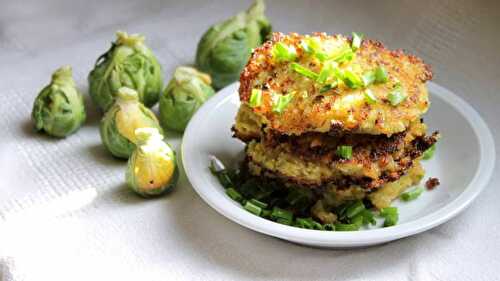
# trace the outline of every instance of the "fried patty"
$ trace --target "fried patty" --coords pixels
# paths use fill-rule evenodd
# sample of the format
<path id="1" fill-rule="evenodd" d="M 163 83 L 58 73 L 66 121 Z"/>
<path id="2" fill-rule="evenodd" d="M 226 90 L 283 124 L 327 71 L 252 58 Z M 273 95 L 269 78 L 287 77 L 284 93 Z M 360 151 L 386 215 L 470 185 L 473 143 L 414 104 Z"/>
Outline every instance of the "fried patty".
<path id="1" fill-rule="evenodd" d="M 407 131 L 389 137 L 383 136 L 355 135 L 351 134 L 340 137 L 333 137 L 322 134 L 308 136 L 294 137 L 286 136 L 281 139 L 273 139 L 251 140 L 246 148 L 249 169 L 253 175 L 270 177 L 279 179 L 283 181 L 313 188 L 331 184 L 342 186 L 358 185 L 366 189 L 375 189 L 388 182 L 398 180 L 412 166 L 413 162 L 421 157 L 422 153 L 438 140 L 437 132 L 431 136 L 425 136 L 426 125 L 420 122 L 413 122 Z M 343 159 L 335 153 L 338 145 L 352 145 L 352 157 L 348 159 Z"/>
<path id="2" fill-rule="evenodd" d="M 429 106 L 428 94 L 425 82 L 432 78 L 432 73 L 428 65 L 424 64 L 422 60 L 414 56 L 405 54 L 401 50 L 391 51 L 387 49 L 379 42 L 371 40 L 364 40 L 351 61 L 339 64 L 338 68 L 343 71 L 348 70 L 361 74 L 381 66 L 387 70 L 389 80 L 385 83 L 373 84 L 368 87 L 378 101 L 372 105 L 366 101 L 364 88 L 352 89 L 341 83 L 336 87 L 321 93 L 322 86 L 315 81 L 292 70 L 290 62 L 277 62 L 272 55 L 273 46 L 278 42 L 295 47 L 297 54 L 295 62 L 319 74 L 324 64 L 314 56 L 305 53 L 301 46 L 304 38 L 317 38 L 326 54 L 351 44 L 351 39 L 340 35 L 329 36 L 323 33 L 317 33 L 311 36 L 292 33 L 288 35 L 275 33 L 272 39 L 255 50 L 240 77 L 239 95 L 243 104 L 241 110 L 251 109 L 257 116 L 258 126 L 284 134 L 297 135 L 309 132 L 318 132 L 343 131 L 361 134 L 380 134 L 391 135 L 405 131 L 411 122 L 419 119 L 422 114 L 426 112 Z M 291 94 L 293 98 L 283 112 L 277 113 L 272 110 L 273 96 Z M 407 98 L 396 105 L 391 105 L 388 98 L 389 94 L 397 86 L 401 86 Z M 246 107 L 253 89 L 262 90 L 262 105 L 252 108 Z"/>

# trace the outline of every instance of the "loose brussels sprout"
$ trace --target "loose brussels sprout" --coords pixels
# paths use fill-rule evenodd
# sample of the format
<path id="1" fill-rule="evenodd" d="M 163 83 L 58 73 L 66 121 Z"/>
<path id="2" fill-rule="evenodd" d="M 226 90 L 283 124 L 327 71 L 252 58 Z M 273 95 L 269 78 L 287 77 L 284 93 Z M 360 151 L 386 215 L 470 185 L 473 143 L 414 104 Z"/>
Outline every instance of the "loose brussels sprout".
<path id="1" fill-rule="evenodd" d="M 128 162 L 126 174 L 126 180 L 129 186 L 137 193 L 142 196 L 147 197 L 159 195 L 173 188 L 177 182 L 179 174 L 175 154 L 168 144 L 163 141 L 163 137 L 156 128 L 140 128 L 135 131 L 136 139 L 138 140 L 137 147 L 132 154 Z"/>
<path id="2" fill-rule="evenodd" d="M 88 78 L 89 82 L 89 91 L 92 99 L 103 111 L 107 111 L 113 103 L 117 90 L 121 87 L 126 87 L 134 89 L 138 92 L 139 100 L 148 107 L 153 106 L 157 101 L 163 86 L 161 67 L 153 53 L 144 43 L 144 37 L 136 34 L 130 35 L 124 32 L 117 32 L 117 40 L 112 44 L 111 48 L 97 59 L 95 67 L 90 73 Z"/>
<path id="3" fill-rule="evenodd" d="M 53 73 L 51 82 L 40 92 L 35 100 L 32 112 L 32 119 L 34 122 L 34 126 L 37 131 L 43 131 L 48 134 L 57 137 L 64 137 L 70 135 L 80 128 L 86 118 L 83 97 L 78 91 L 72 76 L 72 69 L 68 66 L 60 68 Z"/>
<path id="4" fill-rule="evenodd" d="M 127 159 L 132 153 L 137 142 L 135 131 L 138 128 L 151 127 L 156 128 L 162 132 L 158 120 L 152 111 L 139 102 L 137 92 L 131 88 L 122 87 L 117 92 L 117 97 L 114 104 L 104 116 L 100 124 L 100 133 L 102 141 L 106 148 L 116 157 Z"/>
<path id="5" fill-rule="evenodd" d="M 239 79 L 240 73 L 246 64 L 253 49 L 263 43 L 266 38 L 271 32 L 271 26 L 264 14 L 265 6 L 263 0 L 256 0 L 254 4 L 246 11 L 240 13 L 233 17 L 211 27 L 202 37 L 197 47 L 196 62 L 197 67 L 202 71 L 206 72 L 212 77 L 214 88 L 219 89 Z"/>
<path id="6" fill-rule="evenodd" d="M 210 76 L 190 67 L 178 67 L 175 72 L 174 76 L 160 97 L 160 122 L 162 126 L 176 131 L 183 132 L 190 119 L 196 111 L 209 97 L 213 96 L 215 92 L 210 86 L 211 82 Z"/>

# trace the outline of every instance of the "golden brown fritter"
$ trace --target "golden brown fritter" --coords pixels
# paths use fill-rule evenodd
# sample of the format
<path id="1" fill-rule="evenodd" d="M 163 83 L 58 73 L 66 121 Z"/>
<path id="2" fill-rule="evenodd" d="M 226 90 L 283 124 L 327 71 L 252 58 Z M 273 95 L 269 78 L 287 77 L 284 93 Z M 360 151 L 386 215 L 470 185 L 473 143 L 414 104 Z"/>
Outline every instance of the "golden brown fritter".
<path id="1" fill-rule="evenodd" d="M 381 66 L 387 70 L 389 80 L 384 83 L 374 84 L 364 87 L 353 89 L 341 82 L 330 90 L 319 93 L 325 87 L 313 79 L 302 75 L 293 70 L 290 62 L 278 62 L 272 55 L 273 46 L 278 42 L 295 47 L 297 55 L 295 62 L 318 74 L 326 63 L 302 50 L 302 41 L 308 38 L 317 38 L 326 53 L 351 45 L 351 39 L 340 35 L 329 36 L 323 33 L 303 36 L 295 33 L 287 35 L 275 33 L 272 39 L 254 51 L 247 65 L 241 74 L 239 92 L 242 103 L 246 105 L 251 95 L 252 89 L 262 90 L 262 105 L 250 109 L 259 116 L 258 120 L 268 129 L 282 133 L 299 135 L 306 132 L 328 132 L 334 130 L 340 130 L 362 134 L 383 134 L 390 135 L 405 131 L 411 122 L 418 119 L 429 107 L 428 94 L 425 82 L 433 78 L 430 68 L 417 57 L 405 54 L 401 50 L 390 51 L 377 41 L 364 40 L 351 61 L 339 63 L 336 67 L 342 71 L 350 71 L 360 75 Z M 293 98 L 283 112 L 277 113 L 272 110 L 273 100 L 278 95 L 292 94 Z M 406 97 L 403 101 L 396 105 L 391 105 L 388 96 L 397 87 L 401 87 Z M 377 100 L 376 104 L 370 104 L 365 97 L 365 89 L 370 89 Z"/>

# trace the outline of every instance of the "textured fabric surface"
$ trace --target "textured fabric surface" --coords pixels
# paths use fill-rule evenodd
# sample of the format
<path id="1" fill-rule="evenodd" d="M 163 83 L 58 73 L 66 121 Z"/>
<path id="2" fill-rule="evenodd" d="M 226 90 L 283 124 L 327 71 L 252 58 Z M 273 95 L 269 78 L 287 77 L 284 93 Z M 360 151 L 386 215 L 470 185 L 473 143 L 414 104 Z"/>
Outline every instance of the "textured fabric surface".
<path id="1" fill-rule="evenodd" d="M 102 148 L 97 127 L 100 115 L 87 98 L 89 120 L 78 133 L 61 141 L 33 133 L 29 117 L 34 96 L 49 80 L 51 72 L 61 65 L 72 64 L 77 85 L 87 93 L 86 77 L 97 57 L 108 48 L 116 29 L 143 33 L 164 67 L 165 78 L 169 79 L 176 65 L 193 63 L 197 41 L 209 25 L 233 14 L 249 5 L 249 1 L 61 1 L 27 1 L 0 1 L 0 195 L 0 280 L 193 280 L 499 280 L 500 256 L 500 194 L 497 165 L 492 181 L 471 207 L 450 222 L 422 234 L 381 246 L 352 250 L 325 250 L 302 247 L 250 231 L 220 216 L 199 198 L 183 175 L 175 191 L 161 199 L 141 200 L 124 186 L 124 162 L 114 159 Z M 267 13 L 276 30 L 301 32 L 323 31 L 331 33 L 361 31 L 393 48 L 404 48 L 420 56 L 433 67 L 436 82 L 450 89 L 474 106 L 488 123 L 496 139 L 500 138 L 499 108 L 500 104 L 500 57 L 499 52 L 500 3 L 492 1 L 286 1 L 269 0 Z M 179 154 L 180 136 L 170 132 L 168 138 Z"/>

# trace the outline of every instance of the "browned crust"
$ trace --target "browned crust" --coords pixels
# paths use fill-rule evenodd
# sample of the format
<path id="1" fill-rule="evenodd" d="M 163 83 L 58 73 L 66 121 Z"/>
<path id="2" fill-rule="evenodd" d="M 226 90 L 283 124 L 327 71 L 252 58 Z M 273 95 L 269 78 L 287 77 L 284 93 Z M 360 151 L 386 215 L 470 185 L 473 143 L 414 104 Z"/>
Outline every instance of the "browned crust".
<path id="1" fill-rule="evenodd" d="M 315 189 L 324 186 L 333 184 L 337 186 L 341 189 L 350 187 L 352 185 L 358 185 L 363 188 L 372 190 L 378 188 L 386 183 L 395 181 L 405 174 L 408 169 L 413 165 L 413 161 L 422 156 L 423 152 L 433 145 L 437 140 L 439 136 L 438 131 L 430 136 L 424 136 L 418 137 L 405 147 L 401 156 L 396 160 L 399 170 L 390 172 L 383 172 L 379 178 L 375 179 L 368 177 L 350 177 L 346 176 L 339 178 L 327 178 L 319 179 L 320 184 L 316 181 L 310 181 L 297 177 L 291 177 L 283 174 L 277 171 L 273 171 L 266 168 L 253 161 L 251 157 L 247 155 L 247 161 L 259 167 L 262 171 L 262 176 L 279 180 L 285 183 L 297 185 Z M 363 157 L 358 150 L 353 157 L 359 163 L 378 161 L 382 160 L 392 154 L 397 146 L 397 143 L 402 141 L 403 136 L 395 136 L 392 141 L 381 143 L 381 145 L 366 157 Z M 301 156 L 304 160 L 313 162 L 318 161 L 325 161 L 324 157 L 317 155 L 313 153 L 308 155 L 308 153 L 298 149 L 294 151 L 290 151 L 290 153 L 296 153 Z M 336 156 L 331 157 L 327 160 L 329 164 L 338 162 L 346 161 Z"/>
<path id="2" fill-rule="evenodd" d="M 394 85 L 395 81 L 401 81 L 408 93 L 408 98 L 402 103 L 396 107 L 388 106 L 389 102 L 385 96 L 380 99 L 379 105 L 386 105 L 383 110 L 384 114 L 380 111 L 375 120 L 369 119 L 371 114 L 376 113 L 379 107 L 369 104 L 353 107 L 348 113 L 335 113 L 332 109 L 343 94 L 349 94 L 352 90 L 335 89 L 324 101 L 303 103 L 299 102 L 281 114 L 276 114 L 271 111 L 272 104 L 271 99 L 267 91 L 281 93 L 293 91 L 296 77 L 282 76 L 286 64 L 274 62 L 272 56 L 273 45 L 278 41 L 297 46 L 303 36 L 296 33 L 285 34 L 281 33 L 274 33 L 271 40 L 266 42 L 260 47 L 255 49 L 240 76 L 239 96 L 242 102 L 248 102 L 253 87 L 258 87 L 265 91 L 262 107 L 253 109 L 253 111 L 267 120 L 270 127 L 283 133 L 299 135 L 305 132 L 332 130 L 344 130 L 355 133 L 386 134 L 401 132 L 408 123 L 418 118 L 426 111 L 429 104 L 427 100 L 427 91 L 424 85 L 426 81 L 431 80 L 433 75 L 430 66 L 424 63 L 422 59 L 406 53 L 402 50 L 389 50 L 381 42 L 371 39 L 363 39 L 361 48 L 356 53 L 360 63 L 368 67 L 374 67 L 383 64 L 394 79 L 389 83 L 377 86 L 380 92 L 387 93 Z M 326 97 L 319 92 L 319 88 L 312 82 L 305 86 L 311 97 L 318 98 Z M 324 33 L 313 33 L 322 38 L 338 38 L 348 42 L 353 39 L 337 35 L 328 35 Z M 354 121 L 346 120 L 346 115 L 352 115 Z M 373 129 L 366 129 L 363 125 L 372 124 Z M 297 47 L 297 51 L 299 58 L 303 51 Z M 300 105 L 298 109 L 295 105 Z M 340 118 L 337 114 L 342 114 Z"/>

